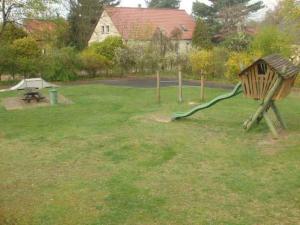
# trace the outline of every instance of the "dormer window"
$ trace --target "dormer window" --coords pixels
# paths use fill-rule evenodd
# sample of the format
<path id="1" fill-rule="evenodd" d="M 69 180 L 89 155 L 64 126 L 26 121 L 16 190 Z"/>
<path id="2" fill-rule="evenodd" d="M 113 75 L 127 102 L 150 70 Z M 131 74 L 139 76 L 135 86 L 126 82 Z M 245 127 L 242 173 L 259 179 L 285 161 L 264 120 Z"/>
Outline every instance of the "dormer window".
<path id="1" fill-rule="evenodd" d="M 185 32 L 189 31 L 188 30 L 186 26 L 182 24 L 180 26 L 182 31 Z"/>
<path id="2" fill-rule="evenodd" d="M 265 75 L 267 71 L 267 65 L 263 63 L 260 63 L 257 65 L 258 69 L 258 75 Z"/>
<path id="3" fill-rule="evenodd" d="M 110 32 L 110 26 L 108 24 L 106 27 L 106 33 L 109 34 Z"/>

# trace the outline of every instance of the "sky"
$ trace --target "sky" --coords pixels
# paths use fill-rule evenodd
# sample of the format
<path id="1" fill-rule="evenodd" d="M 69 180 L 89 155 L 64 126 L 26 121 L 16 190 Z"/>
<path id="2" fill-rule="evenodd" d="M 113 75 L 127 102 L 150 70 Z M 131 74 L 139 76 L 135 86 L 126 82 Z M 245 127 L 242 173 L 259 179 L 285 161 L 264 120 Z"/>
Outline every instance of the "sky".
<path id="1" fill-rule="evenodd" d="M 276 4 L 279 1 L 277 0 L 263 0 L 264 4 L 266 5 L 266 9 L 264 9 L 252 16 L 254 18 L 258 18 L 256 19 L 262 18 L 264 14 L 268 9 L 272 9 Z M 143 0 L 121 0 L 121 6 L 133 7 L 137 7 L 139 3 L 140 4 L 143 6 L 145 6 L 145 1 Z M 188 13 L 191 13 L 192 9 L 193 0 L 182 0 L 181 3 L 181 9 L 185 9 Z M 198 0 L 201 2 L 209 2 L 206 0 Z"/>

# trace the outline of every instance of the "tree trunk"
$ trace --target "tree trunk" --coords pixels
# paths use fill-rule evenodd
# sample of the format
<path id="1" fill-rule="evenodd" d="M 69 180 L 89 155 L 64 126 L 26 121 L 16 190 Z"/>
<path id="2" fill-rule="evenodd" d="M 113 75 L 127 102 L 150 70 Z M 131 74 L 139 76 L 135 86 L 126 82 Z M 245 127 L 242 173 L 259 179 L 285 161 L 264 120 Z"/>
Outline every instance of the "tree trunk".
<path id="1" fill-rule="evenodd" d="M 1 16 L 2 22 L 0 30 L 0 38 L 3 32 L 7 21 L 6 20 L 5 5 L 5 1 L 7 0 L 2 0 L 1 5 Z"/>

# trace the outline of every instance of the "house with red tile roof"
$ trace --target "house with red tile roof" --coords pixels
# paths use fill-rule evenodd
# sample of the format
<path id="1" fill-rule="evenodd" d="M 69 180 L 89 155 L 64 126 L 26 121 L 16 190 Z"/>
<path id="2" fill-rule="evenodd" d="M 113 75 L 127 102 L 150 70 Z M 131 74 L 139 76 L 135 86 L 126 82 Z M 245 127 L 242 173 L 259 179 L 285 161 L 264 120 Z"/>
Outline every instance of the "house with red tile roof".
<path id="1" fill-rule="evenodd" d="M 179 38 L 177 35 L 177 40 L 179 39 L 179 43 L 180 49 L 188 50 L 191 46 L 191 42 L 195 27 L 195 21 L 185 10 L 173 9 L 163 9 L 141 8 L 119 7 L 107 7 L 103 12 L 101 17 L 89 41 L 89 44 L 102 41 L 109 36 L 120 36 L 125 42 L 130 41 L 149 41 L 158 29 L 166 36 L 172 39 L 174 34 L 180 32 Z"/>
<path id="2" fill-rule="evenodd" d="M 44 41 L 56 30 L 57 26 L 58 25 L 54 22 L 50 20 L 32 19 L 27 19 L 23 22 L 23 26 L 26 32 L 36 39 L 36 41 Z"/>

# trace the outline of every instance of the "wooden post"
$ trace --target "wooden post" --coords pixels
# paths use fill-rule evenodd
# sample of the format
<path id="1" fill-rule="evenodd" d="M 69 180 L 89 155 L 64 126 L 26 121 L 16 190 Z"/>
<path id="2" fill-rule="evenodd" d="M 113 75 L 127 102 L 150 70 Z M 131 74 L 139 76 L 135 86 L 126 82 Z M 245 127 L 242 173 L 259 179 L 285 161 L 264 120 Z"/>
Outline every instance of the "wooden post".
<path id="1" fill-rule="evenodd" d="M 268 126 L 274 137 L 275 138 L 277 139 L 278 137 L 279 136 L 277 130 L 276 132 L 276 127 L 274 125 L 272 121 L 269 117 L 266 111 L 264 114 L 263 112 L 263 116 Z"/>
<path id="2" fill-rule="evenodd" d="M 274 101 L 272 101 L 271 106 L 271 107 L 273 111 L 276 116 L 277 119 L 280 123 L 283 129 L 287 129 L 287 126 L 282 117 L 277 107 L 278 106 L 276 106 Z"/>
<path id="3" fill-rule="evenodd" d="M 204 75 L 201 74 L 201 92 L 200 97 L 201 101 L 204 101 Z"/>
<path id="4" fill-rule="evenodd" d="M 278 77 L 278 78 L 273 86 L 269 92 L 261 105 L 256 112 L 249 120 L 244 123 L 244 127 L 247 131 L 256 123 L 258 118 L 262 116 L 265 111 L 267 111 L 267 110 L 271 103 L 273 97 L 278 89 L 282 83 L 282 77 Z"/>
<path id="5" fill-rule="evenodd" d="M 178 101 L 181 103 L 183 101 L 182 86 L 182 75 L 181 66 L 179 66 L 178 81 L 179 86 L 178 89 L 179 87 L 179 92 Z"/>
<path id="6" fill-rule="evenodd" d="M 160 73 L 158 69 L 156 73 L 157 81 L 157 100 L 159 104 L 161 100 L 160 89 Z"/>

